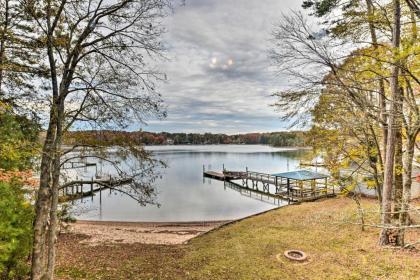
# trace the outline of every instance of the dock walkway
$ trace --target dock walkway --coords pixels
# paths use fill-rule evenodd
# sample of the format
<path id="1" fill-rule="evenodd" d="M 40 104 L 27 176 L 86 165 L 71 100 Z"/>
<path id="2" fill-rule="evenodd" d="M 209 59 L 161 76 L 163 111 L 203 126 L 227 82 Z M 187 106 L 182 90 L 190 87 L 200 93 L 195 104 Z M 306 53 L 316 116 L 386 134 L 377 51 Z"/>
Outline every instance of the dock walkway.
<path id="1" fill-rule="evenodd" d="M 89 180 L 75 180 L 64 184 L 59 187 L 59 191 L 61 191 L 60 196 L 60 201 L 72 201 L 86 197 L 92 197 L 99 192 L 100 200 L 102 200 L 102 191 L 107 189 L 111 190 L 119 186 L 125 185 L 129 184 L 133 182 L 133 178 L 130 177 L 126 178 L 116 178 L 109 175 L 109 176 L 98 178 L 93 178 L 93 177 Z"/>
<path id="2" fill-rule="evenodd" d="M 224 181 L 232 181 L 241 180 L 243 189 L 251 189 L 268 194 L 273 195 L 286 200 L 294 202 L 311 201 L 321 198 L 335 196 L 335 191 L 333 186 L 328 186 L 328 176 L 310 171 L 306 170 L 273 174 L 264 173 L 246 170 L 247 171 L 232 171 L 224 170 L 223 172 L 209 171 L 203 171 L 203 176 L 213 179 Z"/>

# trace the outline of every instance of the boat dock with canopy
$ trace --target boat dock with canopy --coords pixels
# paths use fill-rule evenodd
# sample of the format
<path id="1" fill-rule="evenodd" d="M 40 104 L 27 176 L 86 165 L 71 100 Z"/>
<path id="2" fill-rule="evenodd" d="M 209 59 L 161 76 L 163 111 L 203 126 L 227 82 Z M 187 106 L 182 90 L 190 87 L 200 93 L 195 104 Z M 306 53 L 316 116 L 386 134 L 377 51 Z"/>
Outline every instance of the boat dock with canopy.
<path id="1" fill-rule="evenodd" d="M 231 171 L 225 170 L 221 173 L 212 171 L 207 171 L 203 170 L 203 175 L 210 178 L 232 182 L 245 188 L 251 189 L 280 197 L 293 202 L 310 201 L 325 197 L 335 196 L 335 190 L 333 186 L 328 184 L 329 175 L 324 174 L 308 170 L 300 170 L 288 172 L 272 173 L 272 174 L 250 171 L 247 168 L 246 171 Z M 241 184 L 234 182 L 241 180 Z"/>
<path id="2" fill-rule="evenodd" d="M 321 173 L 315 172 L 308 170 L 299 170 L 295 171 L 278 173 L 271 174 L 275 177 L 275 184 L 281 186 L 281 191 L 279 194 L 289 199 L 294 200 L 302 201 L 307 200 L 312 200 L 331 195 L 335 195 L 335 191 L 333 186 L 328 187 L 328 180 L 329 176 Z"/>

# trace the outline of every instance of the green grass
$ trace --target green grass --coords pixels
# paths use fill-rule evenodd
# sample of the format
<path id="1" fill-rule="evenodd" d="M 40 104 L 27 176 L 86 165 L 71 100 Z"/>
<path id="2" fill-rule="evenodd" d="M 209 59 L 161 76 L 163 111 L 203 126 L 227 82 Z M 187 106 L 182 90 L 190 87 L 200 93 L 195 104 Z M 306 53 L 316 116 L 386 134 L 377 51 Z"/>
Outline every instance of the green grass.
<path id="1" fill-rule="evenodd" d="M 356 207 L 354 202 L 346 198 L 336 198 L 321 201 L 291 206 L 276 210 L 229 225 L 192 240 L 186 245 L 169 246 L 137 244 L 133 245 L 89 246 L 76 243 L 77 237 L 67 236 L 67 240 L 60 242 L 59 263 L 57 269 L 57 278 L 62 279 L 242 279 L 420 279 L 420 253 L 416 251 L 408 251 L 380 248 L 377 244 L 379 229 L 369 228 L 362 232 L 360 226 L 347 223 L 349 221 L 358 221 L 354 215 Z M 299 249 L 305 251 L 309 256 L 309 261 L 304 263 L 293 263 L 282 256 L 284 250 Z M 374 211 L 376 207 L 375 202 L 366 200 L 363 204 L 364 208 Z M 420 240 L 420 233 L 414 231 L 407 234 L 408 240 Z M 368 222 L 377 219 L 375 212 L 367 216 Z M 75 271 L 70 269 L 76 267 Z"/>

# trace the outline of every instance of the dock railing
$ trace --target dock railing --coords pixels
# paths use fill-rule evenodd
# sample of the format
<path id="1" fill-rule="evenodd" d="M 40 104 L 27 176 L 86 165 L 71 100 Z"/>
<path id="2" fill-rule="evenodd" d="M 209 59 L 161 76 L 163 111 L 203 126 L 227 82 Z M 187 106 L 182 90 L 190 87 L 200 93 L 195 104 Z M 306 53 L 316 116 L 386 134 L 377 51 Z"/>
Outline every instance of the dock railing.
<path id="1" fill-rule="evenodd" d="M 270 174 L 258 172 L 250 171 L 246 171 L 246 179 L 255 180 L 276 185 L 276 177 Z"/>

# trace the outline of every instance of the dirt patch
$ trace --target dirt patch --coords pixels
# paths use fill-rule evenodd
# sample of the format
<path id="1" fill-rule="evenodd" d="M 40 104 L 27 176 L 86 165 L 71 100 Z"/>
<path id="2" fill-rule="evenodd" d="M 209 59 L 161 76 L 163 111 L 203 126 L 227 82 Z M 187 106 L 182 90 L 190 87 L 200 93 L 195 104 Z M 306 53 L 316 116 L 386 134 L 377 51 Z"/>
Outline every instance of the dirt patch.
<path id="1" fill-rule="evenodd" d="M 131 244 L 135 243 L 150 244 L 162 244 L 166 245 L 181 244 L 192 238 L 222 225 L 228 221 L 207 222 L 199 223 L 200 222 L 182 223 L 146 223 L 112 222 L 78 221 L 67 226 L 67 233 L 84 236 L 79 242 L 95 246 L 101 244 L 118 243 Z"/>
<path id="2" fill-rule="evenodd" d="M 55 279 L 61 280 L 88 279 L 101 279 L 105 280 L 116 279 L 160 279 L 165 280 L 182 279 L 186 279 L 186 275 L 178 263 L 184 254 L 184 245 L 166 245 L 144 244 L 139 243 L 129 244 L 118 242 L 110 244 L 102 244 L 95 246 L 83 243 L 89 237 L 85 235 L 66 233 L 60 235 L 58 242 L 58 253 L 56 267 L 56 275 Z"/>

